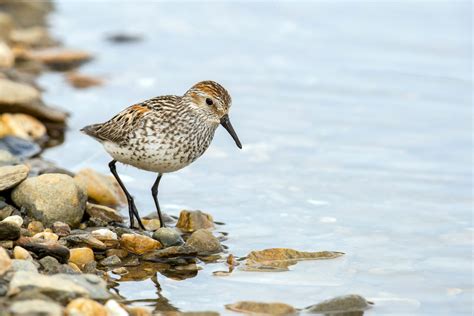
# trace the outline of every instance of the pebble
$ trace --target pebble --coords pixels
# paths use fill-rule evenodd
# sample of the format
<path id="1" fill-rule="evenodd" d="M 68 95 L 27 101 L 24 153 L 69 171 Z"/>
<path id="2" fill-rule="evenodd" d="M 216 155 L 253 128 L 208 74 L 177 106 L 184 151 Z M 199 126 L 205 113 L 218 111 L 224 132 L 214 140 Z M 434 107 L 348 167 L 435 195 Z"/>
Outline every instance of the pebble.
<path id="1" fill-rule="evenodd" d="M 39 264 L 36 262 L 28 260 L 23 260 L 13 259 L 12 262 L 11 271 L 16 272 L 20 271 L 24 271 L 38 273 L 38 268 Z"/>
<path id="2" fill-rule="evenodd" d="M 154 231 L 158 230 L 161 226 L 160 221 L 158 218 L 154 218 L 152 219 L 142 219 L 142 222 L 145 227 L 146 230 L 150 231 Z"/>
<path id="3" fill-rule="evenodd" d="M 33 259 L 30 253 L 25 249 L 19 246 L 15 246 L 13 250 L 13 255 L 15 259 L 22 260 L 33 260 Z"/>
<path id="4" fill-rule="evenodd" d="M 103 84 L 103 80 L 99 78 L 88 75 L 81 74 L 76 72 L 69 72 L 66 76 L 67 81 L 74 87 L 80 89 L 88 88 L 91 87 L 95 86 L 99 86 Z"/>
<path id="5" fill-rule="evenodd" d="M 56 242 L 46 241 L 39 239 L 35 239 L 28 237 L 22 237 L 16 241 L 16 245 L 20 246 L 29 251 L 35 254 L 38 258 L 42 258 L 46 256 L 51 256 L 55 258 L 62 263 L 67 263 L 70 256 L 70 252 L 68 248 L 60 245 Z"/>
<path id="6" fill-rule="evenodd" d="M 8 136 L 9 135 L 18 137 L 23 139 L 30 140 L 39 140 L 44 139 L 47 137 L 46 133 L 47 131 L 45 126 L 39 120 L 34 117 L 27 114 L 20 113 L 14 114 L 6 113 L 0 116 L 0 137 Z"/>
<path id="7" fill-rule="evenodd" d="M 106 252 L 106 256 L 114 256 L 114 255 L 120 258 L 121 259 L 123 259 L 128 256 L 128 251 L 124 249 L 107 249 Z"/>
<path id="8" fill-rule="evenodd" d="M 88 53 L 83 51 L 64 49 L 55 48 L 53 49 L 48 49 L 32 52 L 34 53 L 29 54 L 29 58 L 41 62 L 50 68 L 54 70 L 61 71 L 65 71 L 76 68 L 82 64 L 92 59 L 92 56 Z"/>
<path id="9" fill-rule="evenodd" d="M 14 166 L 6 166 L 0 167 L 0 191 L 6 190 L 16 186 L 21 182 L 26 179 L 28 175 L 29 169 L 25 164 L 21 164 Z M 1 130 L 1 125 L 0 128 Z"/>
<path id="10" fill-rule="evenodd" d="M 30 231 L 34 236 L 34 234 L 42 232 L 45 229 L 43 224 L 39 221 L 33 221 L 28 224 L 28 231 Z"/>
<path id="11" fill-rule="evenodd" d="M 86 206 L 86 213 L 92 218 L 97 218 L 105 222 L 105 223 L 118 222 L 120 223 L 124 221 L 122 216 L 116 210 L 109 207 L 88 202 Z"/>
<path id="12" fill-rule="evenodd" d="M 42 268 L 43 268 L 43 272 L 47 274 L 54 274 L 59 273 L 62 267 L 58 260 L 50 256 L 46 256 L 38 261 Z"/>
<path id="13" fill-rule="evenodd" d="M 113 273 L 119 275 L 124 275 L 128 273 L 128 270 L 124 267 L 118 267 L 120 268 L 116 268 L 112 270 Z"/>
<path id="14" fill-rule="evenodd" d="M 20 228 L 16 223 L 6 222 L 2 221 L 1 223 L 0 221 L 0 241 L 5 240 L 17 240 L 20 236 Z"/>
<path id="15" fill-rule="evenodd" d="M 66 315 L 73 316 L 109 316 L 107 310 L 104 306 L 99 303 L 89 299 L 85 298 L 78 298 L 71 301 L 66 307 Z"/>
<path id="16" fill-rule="evenodd" d="M 287 304 L 281 303 L 268 303 L 249 301 L 241 301 L 239 302 L 225 305 L 226 308 L 233 311 L 253 315 L 297 315 L 297 310 L 292 306 Z"/>
<path id="17" fill-rule="evenodd" d="M 127 311 L 122 307 L 121 307 L 119 303 L 118 303 L 114 300 L 109 300 L 105 305 L 106 308 L 109 316 L 127 316 L 129 315 Z"/>
<path id="18" fill-rule="evenodd" d="M 165 247 L 175 246 L 184 244 L 184 242 L 180 235 L 175 229 L 168 227 L 162 227 L 164 228 L 160 228 L 153 233 L 153 238 L 158 241 Z"/>
<path id="19" fill-rule="evenodd" d="M 44 231 L 39 233 L 38 233 L 33 236 L 32 238 L 35 239 L 40 239 L 44 240 L 53 241 L 54 242 L 59 240 L 59 236 L 57 234 L 50 232 Z"/>
<path id="20" fill-rule="evenodd" d="M 112 255 L 112 256 L 107 257 L 104 259 L 100 261 L 100 264 L 104 266 L 111 266 L 118 265 L 121 263 L 121 259 L 117 256 L 116 255 Z"/>
<path id="21" fill-rule="evenodd" d="M 0 139 L 0 150 L 7 151 L 17 159 L 24 159 L 29 158 L 40 153 L 42 149 L 38 144 L 32 141 L 13 136 L 6 136 Z"/>
<path id="22" fill-rule="evenodd" d="M 63 238 L 62 240 L 67 242 L 67 243 L 71 245 L 83 247 L 86 246 L 96 250 L 105 250 L 108 248 L 107 247 L 103 242 L 96 238 L 90 233 L 83 233 L 79 234 L 73 234 Z"/>
<path id="23" fill-rule="evenodd" d="M 80 268 L 81 268 L 88 263 L 94 261 L 94 255 L 93 250 L 87 247 L 83 247 L 81 248 L 76 248 L 70 249 L 70 255 L 69 262 L 71 262 L 75 264 Z"/>
<path id="24" fill-rule="evenodd" d="M 88 169 L 83 169 L 78 172 L 75 177 L 75 180 L 86 188 L 88 196 L 99 204 L 103 205 L 112 206 L 124 205 L 126 202 L 126 198 L 123 192 L 114 178 L 110 176 L 106 176 L 99 173 L 91 169 L 87 168 Z"/>
<path id="25" fill-rule="evenodd" d="M 68 264 L 71 268 L 73 270 L 78 273 L 82 273 L 81 269 L 74 263 L 73 262 L 69 262 Z"/>
<path id="26" fill-rule="evenodd" d="M 40 98 L 40 92 L 32 86 L 25 84 L 12 81 L 4 78 L 0 78 L 0 105 L 28 104 L 32 103 Z"/>
<path id="27" fill-rule="evenodd" d="M 79 224 L 83 216 L 86 204 L 87 196 L 83 189 L 78 185 L 75 182 L 70 176 L 62 174 L 45 174 L 36 177 L 28 178 L 13 190 L 12 195 L 12 199 L 17 206 L 26 208 L 29 216 L 41 221 L 48 226 L 57 221 L 61 221 L 71 226 L 74 226 Z"/>
<path id="28" fill-rule="evenodd" d="M 11 261 L 10 257 L 6 251 L 6 250 L 0 247 L 0 276 L 2 276 L 5 272 L 9 270 L 12 264 L 12 259 Z"/>
<path id="29" fill-rule="evenodd" d="M 23 224 L 23 218 L 21 216 L 17 215 L 11 215 L 13 216 L 9 216 L 2 220 L 2 222 L 8 222 L 17 225 L 19 227 L 21 227 Z"/>
<path id="30" fill-rule="evenodd" d="M 60 237 L 65 237 L 67 236 L 71 233 L 71 229 L 69 225 L 63 222 L 57 221 L 53 223 L 52 228 L 53 232 L 56 234 Z"/>
<path id="31" fill-rule="evenodd" d="M 161 243 L 149 237 L 137 234 L 123 234 L 120 239 L 120 243 L 122 247 L 132 253 L 139 255 L 161 248 Z"/>
<path id="32" fill-rule="evenodd" d="M 12 206 L 8 204 L 1 200 L 0 201 L 0 221 L 6 218 L 12 214 L 16 209 Z"/>
<path id="33" fill-rule="evenodd" d="M 363 297 L 359 295 L 352 294 L 348 295 L 341 296 L 326 300 L 317 304 L 308 307 L 303 310 L 306 313 L 331 314 L 357 312 L 361 312 L 371 307 L 373 303 L 369 302 Z"/>
<path id="34" fill-rule="evenodd" d="M 185 245 L 194 249 L 201 255 L 214 254 L 222 251 L 221 245 L 219 241 L 212 233 L 205 229 L 201 229 L 194 232 L 186 241 Z"/>
<path id="35" fill-rule="evenodd" d="M 103 240 L 117 240 L 118 238 L 116 233 L 111 231 L 110 229 L 102 228 L 103 229 L 99 229 L 92 231 L 92 236 L 102 241 Z"/>
<path id="36" fill-rule="evenodd" d="M 40 315 L 55 316 L 63 316 L 63 307 L 57 303 L 49 300 L 49 301 L 38 299 L 32 299 L 30 300 L 24 300 L 13 302 L 9 309 L 10 315 L 19 316 L 36 316 Z"/>
<path id="37" fill-rule="evenodd" d="M 179 217 L 176 227 L 180 229 L 185 232 L 192 232 L 196 231 L 200 229 L 205 229 L 214 228 L 214 224 L 212 216 L 208 214 L 202 212 L 198 210 L 194 211 L 182 210 Z"/>
<path id="38" fill-rule="evenodd" d="M 39 26 L 32 26 L 34 27 L 22 28 L 14 29 L 11 33 L 10 38 L 13 43 L 28 47 L 36 47 L 45 46 L 49 44 L 53 44 L 54 42 L 50 37 L 48 31 L 45 27 Z"/>

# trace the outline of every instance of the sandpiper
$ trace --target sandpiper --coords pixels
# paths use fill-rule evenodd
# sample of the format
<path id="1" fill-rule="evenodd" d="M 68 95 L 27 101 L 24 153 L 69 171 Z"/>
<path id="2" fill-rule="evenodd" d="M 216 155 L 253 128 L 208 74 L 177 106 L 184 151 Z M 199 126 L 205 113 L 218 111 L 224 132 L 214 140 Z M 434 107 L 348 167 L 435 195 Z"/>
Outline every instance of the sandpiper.
<path id="1" fill-rule="evenodd" d="M 225 88 L 213 81 L 203 81 L 194 85 L 182 96 L 169 95 L 156 97 L 131 106 L 116 115 L 105 123 L 91 125 L 84 127 L 81 131 L 99 141 L 113 158 L 109 164 L 109 168 L 127 197 L 130 221 L 130 227 L 134 228 L 134 215 L 140 227 L 144 228 L 132 197 L 125 187 L 116 170 L 116 161 L 145 170 L 154 172 L 158 174 L 151 191 L 161 225 L 165 227 L 157 197 L 159 184 L 163 174 L 180 170 L 193 162 L 204 153 L 212 141 L 215 131 L 220 123 L 229 132 L 238 147 L 242 148 L 241 143 L 230 122 L 228 113 L 231 106 L 231 97 Z"/>

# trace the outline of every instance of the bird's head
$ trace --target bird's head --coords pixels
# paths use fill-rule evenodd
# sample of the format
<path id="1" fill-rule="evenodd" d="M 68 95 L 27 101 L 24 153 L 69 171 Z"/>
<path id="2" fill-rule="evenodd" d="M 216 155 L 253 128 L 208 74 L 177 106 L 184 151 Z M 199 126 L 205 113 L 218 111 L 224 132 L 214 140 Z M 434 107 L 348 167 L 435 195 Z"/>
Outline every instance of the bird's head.
<path id="1" fill-rule="evenodd" d="M 239 148 L 243 148 L 240 141 L 230 122 L 229 115 L 229 111 L 231 106 L 232 100 L 226 89 L 216 82 L 212 81 L 201 81 L 193 86 L 184 94 L 183 99 L 201 112 L 206 114 L 206 116 L 210 122 L 217 124 L 221 124 L 230 134 Z"/>

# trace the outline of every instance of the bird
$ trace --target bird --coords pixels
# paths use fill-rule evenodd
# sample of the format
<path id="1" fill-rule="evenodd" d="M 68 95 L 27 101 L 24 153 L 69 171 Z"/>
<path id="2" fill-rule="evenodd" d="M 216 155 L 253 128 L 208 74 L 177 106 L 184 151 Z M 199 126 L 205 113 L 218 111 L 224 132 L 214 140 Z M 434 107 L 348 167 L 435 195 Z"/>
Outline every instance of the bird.
<path id="1" fill-rule="evenodd" d="M 207 80 L 195 84 L 181 96 L 173 95 L 158 96 L 127 107 L 106 122 L 85 126 L 81 131 L 101 143 L 106 151 L 112 158 L 108 165 L 112 174 L 127 197 L 130 227 L 134 229 L 134 216 L 140 228 L 145 229 L 140 217 L 133 198 L 118 175 L 116 167 L 117 162 L 133 166 L 139 169 L 156 173 L 157 177 L 151 188 L 151 192 L 159 219 L 161 227 L 165 227 L 158 199 L 158 188 L 163 174 L 174 172 L 188 166 L 203 154 L 210 145 L 218 126 L 222 125 L 233 139 L 238 148 L 242 149 L 242 145 L 231 123 L 229 116 L 232 100 L 228 91 L 221 85 L 215 81 Z"/>

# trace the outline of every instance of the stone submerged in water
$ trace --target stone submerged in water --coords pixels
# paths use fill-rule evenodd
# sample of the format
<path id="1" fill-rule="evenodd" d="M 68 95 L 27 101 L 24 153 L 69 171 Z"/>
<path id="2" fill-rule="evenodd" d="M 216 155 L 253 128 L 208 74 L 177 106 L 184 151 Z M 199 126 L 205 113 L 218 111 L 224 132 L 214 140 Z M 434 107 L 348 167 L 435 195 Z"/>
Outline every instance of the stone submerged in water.
<path id="1" fill-rule="evenodd" d="M 1 223 L 0 221 L 0 241 L 7 240 L 17 240 L 19 239 L 21 234 L 21 230 L 19 226 L 15 223 L 7 222 L 2 221 Z"/>
<path id="2" fill-rule="evenodd" d="M 302 312 L 308 313 L 312 313 L 338 315 L 344 313 L 351 313 L 362 312 L 370 308 L 373 303 L 368 301 L 363 297 L 359 295 L 351 294 L 337 297 L 323 301 L 319 303 L 305 308 Z"/>
<path id="3" fill-rule="evenodd" d="M 149 237 L 143 235 L 135 234 L 123 234 L 120 239 L 120 243 L 122 247 L 132 253 L 139 255 L 158 249 L 162 247 L 161 243 Z"/>
<path id="4" fill-rule="evenodd" d="M 182 210 L 179 217 L 176 227 L 180 229 L 185 232 L 193 232 L 199 229 L 207 229 L 214 228 L 214 224 L 212 216 L 208 214 L 202 212 L 198 210 L 194 211 Z"/>
<path id="5" fill-rule="evenodd" d="M 12 199 L 17 206 L 21 207 L 25 207 L 29 215 L 49 226 L 58 221 L 64 222 L 71 226 L 74 226 L 79 224 L 83 216 L 86 204 L 87 196 L 83 189 L 78 185 L 75 182 L 70 176 L 62 174 L 45 174 L 36 177 L 28 178 L 13 190 L 12 195 Z"/>
<path id="6" fill-rule="evenodd" d="M 14 187 L 27 178 L 29 169 L 26 165 L 20 164 L 22 165 L 10 166 L 6 166 L 0 167 L 0 191 L 6 190 Z"/>
<path id="7" fill-rule="evenodd" d="M 292 306 L 287 304 L 274 302 L 275 303 L 268 303 L 249 301 L 240 301 L 240 302 L 224 305 L 228 309 L 237 312 L 254 315 L 297 315 L 297 310 Z"/>
<path id="8" fill-rule="evenodd" d="M 101 205 L 114 206 L 124 205 L 126 202 L 126 197 L 113 177 L 103 175 L 91 169 L 87 168 L 79 171 L 75 176 L 75 180 L 79 183 L 85 188 L 86 188 L 88 197 L 92 199 Z"/>
<path id="9" fill-rule="evenodd" d="M 194 232 L 186 241 L 185 245 L 192 248 L 196 250 L 199 255 L 206 255 L 218 253 L 222 251 L 222 247 L 219 241 L 212 233 L 205 229 L 201 229 Z"/>
<path id="10" fill-rule="evenodd" d="M 154 239 L 159 241 L 164 247 L 177 246 L 184 244 L 184 242 L 180 235 L 175 229 L 168 227 L 162 227 L 164 228 L 160 228 L 153 233 L 153 237 Z"/>

